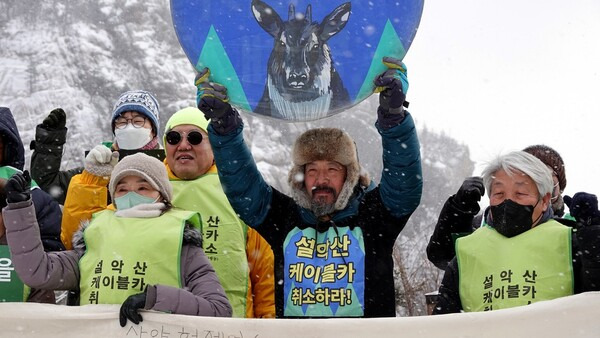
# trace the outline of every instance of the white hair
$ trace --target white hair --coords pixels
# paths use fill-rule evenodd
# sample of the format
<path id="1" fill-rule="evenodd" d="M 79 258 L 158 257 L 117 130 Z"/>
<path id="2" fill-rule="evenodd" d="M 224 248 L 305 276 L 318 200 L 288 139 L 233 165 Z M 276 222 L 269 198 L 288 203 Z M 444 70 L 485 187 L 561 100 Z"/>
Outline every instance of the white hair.
<path id="1" fill-rule="evenodd" d="M 503 170 L 507 175 L 512 176 L 515 171 L 521 171 L 532 179 L 535 183 L 539 192 L 540 198 L 553 191 L 552 171 L 538 158 L 524 151 L 515 151 L 510 153 L 500 156 L 489 162 L 482 172 L 483 181 L 489 198 L 491 191 L 491 187 L 494 176 L 499 170 Z"/>

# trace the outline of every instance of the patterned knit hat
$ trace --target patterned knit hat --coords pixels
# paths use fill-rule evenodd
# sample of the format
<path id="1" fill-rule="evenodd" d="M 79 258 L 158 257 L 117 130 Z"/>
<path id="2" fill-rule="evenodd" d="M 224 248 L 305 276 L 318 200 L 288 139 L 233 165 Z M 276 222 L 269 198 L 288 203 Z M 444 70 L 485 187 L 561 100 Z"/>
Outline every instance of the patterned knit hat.
<path id="1" fill-rule="evenodd" d="M 112 115 L 111 123 L 113 134 L 115 129 L 114 122 L 122 113 L 129 111 L 134 111 L 142 114 L 150 120 L 153 126 L 153 129 L 158 136 L 159 120 L 159 114 L 160 110 L 158 102 L 154 96 L 150 92 L 141 90 L 135 90 L 131 91 L 127 91 L 121 95 L 115 104 Z"/>
<path id="2" fill-rule="evenodd" d="M 559 153 L 551 147 L 544 145 L 532 145 L 522 150 L 533 155 L 539 159 L 545 164 L 552 169 L 554 174 L 558 177 L 559 188 L 562 193 L 565 188 L 567 183 L 565 169 L 563 160 Z"/>
<path id="3" fill-rule="evenodd" d="M 114 168 L 109 183 L 109 193 L 114 200 L 114 192 L 119 181 L 124 177 L 131 175 L 137 176 L 144 179 L 155 189 L 159 191 L 161 195 L 166 201 L 171 202 L 173 193 L 171 185 L 169 181 L 165 165 L 158 159 L 140 152 L 135 154 L 127 156 L 120 160 Z"/>
<path id="4" fill-rule="evenodd" d="M 369 185 L 370 179 L 367 173 L 363 171 L 359 163 L 357 149 L 355 144 L 351 137 L 345 132 L 336 128 L 319 128 L 309 130 L 300 135 L 295 142 L 292 153 L 293 161 L 293 165 L 288 176 L 288 182 L 292 189 L 292 196 L 297 203 L 303 208 L 310 209 L 311 205 L 310 198 L 305 188 L 304 178 L 304 166 L 309 163 L 319 160 L 335 161 L 346 167 L 346 180 L 343 185 L 335 204 L 335 210 L 341 210 L 345 208 L 354 191 L 355 186 L 359 183 L 365 187 Z"/>

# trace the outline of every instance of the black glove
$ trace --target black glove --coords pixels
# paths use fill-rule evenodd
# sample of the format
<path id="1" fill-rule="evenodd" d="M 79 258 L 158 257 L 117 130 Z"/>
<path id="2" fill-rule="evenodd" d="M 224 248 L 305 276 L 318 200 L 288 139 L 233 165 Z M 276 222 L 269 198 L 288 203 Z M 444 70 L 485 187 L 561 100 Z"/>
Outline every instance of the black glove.
<path id="1" fill-rule="evenodd" d="M 14 203 L 23 202 L 29 200 L 31 195 L 30 188 L 31 190 L 31 178 L 29 173 L 27 170 L 22 173 L 17 173 L 12 176 L 7 182 L 4 189 L 6 194 L 8 203 Z"/>
<path id="2" fill-rule="evenodd" d="M 127 323 L 127 319 L 131 320 L 136 325 L 143 321 L 142 317 L 138 312 L 139 309 L 144 309 L 147 295 L 145 290 L 143 293 L 135 294 L 128 297 L 123 303 L 120 309 L 120 314 L 119 318 L 120 326 L 125 327 Z"/>
<path id="3" fill-rule="evenodd" d="M 66 114 L 62 108 L 58 108 L 51 111 L 48 116 L 44 119 L 42 123 L 42 127 L 47 130 L 57 130 L 65 128 L 66 124 Z"/>
<path id="4" fill-rule="evenodd" d="M 406 75 L 406 67 L 400 60 L 389 57 L 384 57 L 383 62 L 389 69 L 377 76 L 374 80 L 375 87 L 375 92 L 380 92 L 379 101 L 380 109 L 386 113 L 391 114 L 403 114 L 403 106 L 408 107 L 408 103 L 405 101 L 406 97 L 405 93 L 408 88 L 408 81 Z"/>
<path id="5" fill-rule="evenodd" d="M 196 99 L 198 108 L 204 113 L 207 119 L 217 119 L 221 118 L 228 113 L 232 113 L 233 109 L 229 102 L 229 99 L 227 95 L 227 88 L 220 84 L 209 81 L 210 72 L 209 68 L 205 68 L 196 75 L 195 82 L 197 89 L 197 97 Z"/>
<path id="6" fill-rule="evenodd" d="M 485 190 L 482 178 L 480 177 L 470 177 L 465 179 L 462 184 L 458 191 L 455 195 L 453 199 L 456 204 L 460 207 L 466 207 L 469 211 L 473 211 L 478 212 L 480 208 L 478 203 L 481 199 L 481 197 L 485 194 Z"/>
<path id="7" fill-rule="evenodd" d="M 585 226 L 594 225 L 600 225 L 600 212 L 598 209 L 598 200 L 596 195 L 583 192 L 578 192 L 573 197 L 567 196 L 563 197 L 565 204 L 569 207 L 570 213 L 578 223 Z"/>

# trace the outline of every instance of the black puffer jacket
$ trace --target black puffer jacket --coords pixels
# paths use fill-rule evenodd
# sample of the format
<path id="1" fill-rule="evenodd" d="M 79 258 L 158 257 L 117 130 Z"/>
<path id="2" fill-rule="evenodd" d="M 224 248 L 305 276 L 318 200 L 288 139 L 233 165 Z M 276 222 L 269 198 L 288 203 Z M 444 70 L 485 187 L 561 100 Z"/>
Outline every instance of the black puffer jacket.
<path id="1" fill-rule="evenodd" d="M 4 107 L 0 107 L 0 136 L 2 137 L 3 147 L 2 156 L 0 160 L 0 166 L 10 166 L 22 170 L 25 164 L 24 149 L 16 123 L 9 108 Z"/>
<path id="2" fill-rule="evenodd" d="M 46 128 L 41 124 L 36 127 L 35 140 L 31 143 L 30 148 L 33 152 L 31 160 L 31 176 L 39 185 L 42 189 L 50 194 L 58 203 L 63 204 L 65 200 L 69 183 L 73 176 L 79 174 L 83 171 L 83 167 L 76 168 L 64 171 L 60 171 L 63 152 L 63 147 L 66 141 L 67 128 L 54 129 L 50 130 Z"/>
<path id="3" fill-rule="evenodd" d="M 59 251 L 65 249 L 60 239 L 62 213 L 59 204 L 48 194 L 39 188 L 35 188 L 31 190 L 32 198 L 40 228 L 41 238 L 46 251 Z M 4 145 L 0 162 L 0 166 L 9 166 L 19 170 L 23 170 L 25 161 L 24 156 L 24 147 L 18 131 L 16 123 L 10 110 L 4 107 L 0 107 L 0 135 Z M 10 177 L 4 177 L 5 180 Z"/>

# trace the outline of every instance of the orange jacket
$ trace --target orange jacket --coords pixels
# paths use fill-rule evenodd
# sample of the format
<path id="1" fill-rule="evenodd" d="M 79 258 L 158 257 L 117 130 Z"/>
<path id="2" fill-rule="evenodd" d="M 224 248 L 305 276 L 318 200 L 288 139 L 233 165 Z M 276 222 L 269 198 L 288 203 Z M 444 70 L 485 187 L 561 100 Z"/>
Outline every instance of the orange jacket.
<path id="1" fill-rule="evenodd" d="M 246 308 L 246 318 L 275 318 L 274 285 L 274 255 L 269 245 L 253 228 L 248 228 L 246 250 L 249 267 L 248 290 Z M 85 170 L 80 174 L 75 176 L 71 179 L 64 205 L 62 222 L 61 239 L 67 249 L 72 249 L 71 238 L 78 229 L 82 221 L 90 220 L 93 213 L 109 208 L 114 209 L 113 205 L 107 205 L 108 191 L 107 187 L 109 179 L 93 175 Z M 170 178 L 175 178 L 171 172 L 167 166 Z M 209 171 L 215 172 L 217 167 L 213 166 Z"/>

